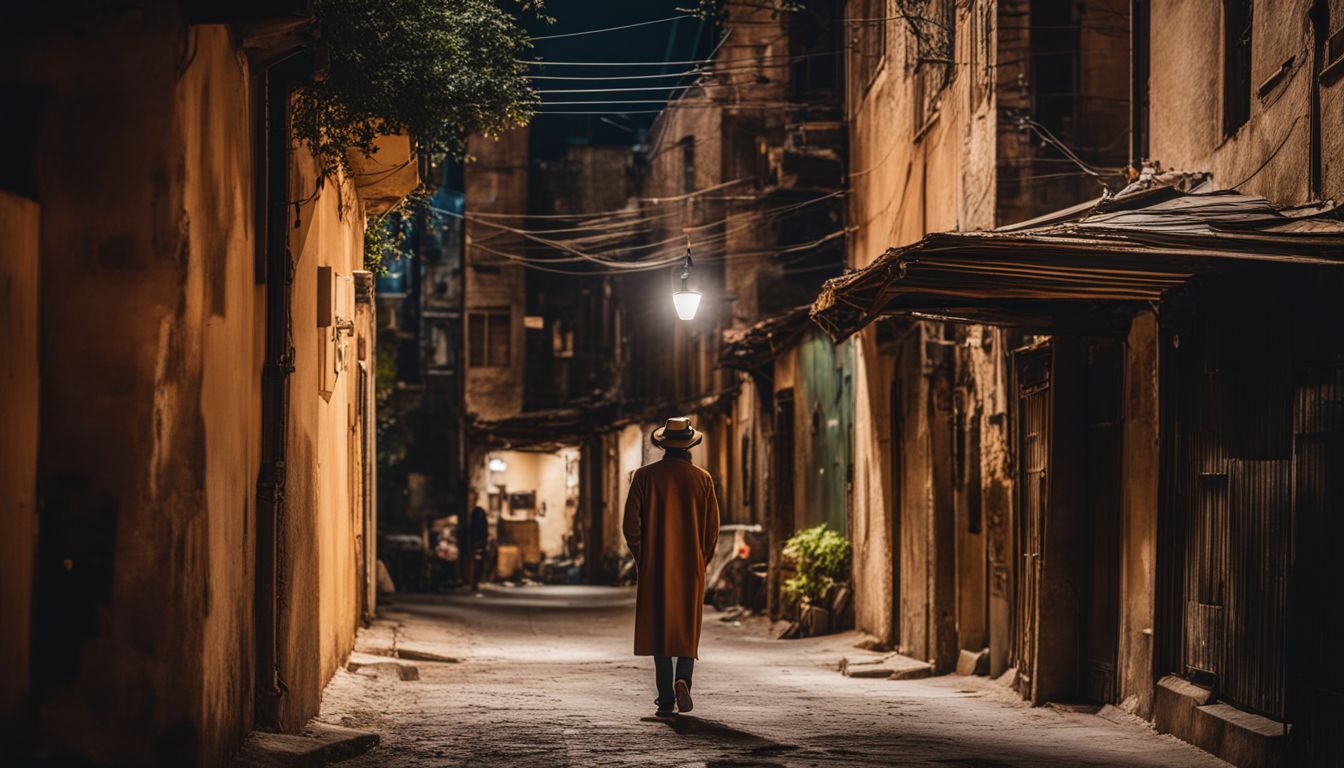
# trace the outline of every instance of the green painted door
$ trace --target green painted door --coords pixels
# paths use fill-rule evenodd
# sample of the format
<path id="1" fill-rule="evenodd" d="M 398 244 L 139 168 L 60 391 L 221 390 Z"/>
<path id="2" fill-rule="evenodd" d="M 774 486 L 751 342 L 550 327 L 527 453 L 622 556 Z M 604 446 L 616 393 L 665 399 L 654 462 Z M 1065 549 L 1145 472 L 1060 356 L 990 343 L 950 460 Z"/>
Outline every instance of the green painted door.
<path id="1" fill-rule="evenodd" d="M 854 405 L 853 382 L 853 354 L 850 342 L 834 345 L 820 330 L 813 330 L 800 344 L 798 358 L 797 409 L 799 432 L 796 443 L 804 448 L 797 471 L 803 473 L 802 496 L 797 500 L 796 527 L 803 528 L 825 522 L 833 529 L 847 534 L 848 505 L 853 474 L 853 425 Z"/>

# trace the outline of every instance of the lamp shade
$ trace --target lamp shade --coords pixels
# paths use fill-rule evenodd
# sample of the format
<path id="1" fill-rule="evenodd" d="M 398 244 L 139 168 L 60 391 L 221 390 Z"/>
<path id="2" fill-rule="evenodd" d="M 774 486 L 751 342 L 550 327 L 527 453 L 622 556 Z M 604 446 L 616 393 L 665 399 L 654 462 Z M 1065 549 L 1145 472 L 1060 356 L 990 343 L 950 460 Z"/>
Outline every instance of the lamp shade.
<path id="1" fill-rule="evenodd" d="M 673 299 L 676 312 L 678 316 L 681 320 L 692 320 L 696 315 L 701 300 L 701 296 L 700 292 L 691 290 L 681 290 L 673 293 Z"/>

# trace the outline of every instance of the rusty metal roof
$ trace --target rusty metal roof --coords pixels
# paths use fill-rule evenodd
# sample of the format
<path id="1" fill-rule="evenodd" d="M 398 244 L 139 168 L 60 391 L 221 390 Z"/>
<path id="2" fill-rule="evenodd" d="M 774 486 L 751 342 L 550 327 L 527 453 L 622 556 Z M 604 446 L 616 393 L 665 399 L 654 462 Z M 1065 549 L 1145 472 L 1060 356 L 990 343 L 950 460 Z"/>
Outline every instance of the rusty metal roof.
<path id="1" fill-rule="evenodd" d="M 810 324 L 810 304 L 790 309 L 764 319 L 745 329 L 731 329 L 723 331 L 723 343 L 718 360 L 719 366 L 763 375 L 769 371 L 775 358 L 792 347 Z"/>
<path id="2" fill-rule="evenodd" d="M 910 245 L 890 249 L 868 266 L 826 282 L 810 315 L 838 342 L 882 315 L 900 314 L 1061 330 L 1103 331 L 1141 304 L 1160 300 L 1165 293 L 1199 275 L 1262 265 L 1344 265 L 1344 222 L 1333 203 L 1281 208 L 1262 198 L 1227 190 L 1186 192 L 1175 186 L 1134 186 L 1112 198 L 1103 199 L 1074 216 L 1056 216 L 991 231 L 933 233 Z"/>

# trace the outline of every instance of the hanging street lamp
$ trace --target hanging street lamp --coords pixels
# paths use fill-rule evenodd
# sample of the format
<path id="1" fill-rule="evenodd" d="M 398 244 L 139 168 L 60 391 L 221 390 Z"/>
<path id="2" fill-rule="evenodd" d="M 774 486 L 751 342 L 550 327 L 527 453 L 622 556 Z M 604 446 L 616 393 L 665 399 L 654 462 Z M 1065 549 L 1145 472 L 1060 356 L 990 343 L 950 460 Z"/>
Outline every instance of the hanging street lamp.
<path id="1" fill-rule="evenodd" d="M 693 263 L 691 255 L 690 237 L 688 232 L 687 237 L 687 250 L 681 269 L 679 277 L 679 287 L 674 291 L 672 296 L 676 313 L 681 320 L 689 321 L 695 318 L 701 299 L 701 292 L 691 289 L 689 281 Z"/>

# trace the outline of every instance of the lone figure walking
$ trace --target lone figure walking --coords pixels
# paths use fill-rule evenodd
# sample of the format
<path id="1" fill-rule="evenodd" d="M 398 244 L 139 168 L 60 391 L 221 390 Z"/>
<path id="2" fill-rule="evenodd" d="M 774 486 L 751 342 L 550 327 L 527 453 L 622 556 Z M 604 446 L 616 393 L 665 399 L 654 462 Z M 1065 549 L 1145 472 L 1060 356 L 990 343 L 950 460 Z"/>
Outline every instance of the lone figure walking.
<path id="1" fill-rule="evenodd" d="M 703 435 L 692 427 L 689 417 L 671 418 L 652 434 L 652 443 L 664 450 L 664 458 L 635 471 L 624 512 L 623 534 L 636 563 L 638 576 L 634 655 L 655 657 L 658 716 L 664 717 L 693 709 L 690 693 L 694 661 L 698 656 L 707 565 L 716 545 L 719 529 L 719 509 L 711 475 L 691 462 L 690 448 L 700 443 Z"/>

